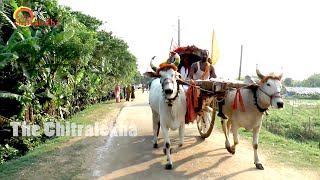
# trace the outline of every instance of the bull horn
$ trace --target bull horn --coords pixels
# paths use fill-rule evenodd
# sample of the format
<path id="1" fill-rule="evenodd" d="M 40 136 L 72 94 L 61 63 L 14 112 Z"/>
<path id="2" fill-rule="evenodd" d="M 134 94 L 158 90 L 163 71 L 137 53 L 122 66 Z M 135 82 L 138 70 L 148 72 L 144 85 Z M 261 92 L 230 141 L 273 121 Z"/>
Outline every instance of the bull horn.
<path id="1" fill-rule="evenodd" d="M 265 76 L 261 74 L 260 70 L 258 68 L 258 64 L 256 64 L 256 72 L 257 76 L 261 79 L 263 79 Z"/>
<path id="2" fill-rule="evenodd" d="M 152 57 L 152 58 L 150 62 L 150 66 L 152 69 L 153 70 L 156 72 L 157 71 L 157 67 L 153 65 L 153 60 L 154 60 L 156 56 Z"/>
<path id="3" fill-rule="evenodd" d="M 279 79 L 281 79 L 283 75 L 283 67 L 281 67 L 281 74 L 279 75 Z"/>
<path id="4" fill-rule="evenodd" d="M 173 58 L 174 58 L 174 65 L 178 67 L 180 63 L 180 59 L 181 61 L 179 54 L 177 53 L 176 52 Z"/>

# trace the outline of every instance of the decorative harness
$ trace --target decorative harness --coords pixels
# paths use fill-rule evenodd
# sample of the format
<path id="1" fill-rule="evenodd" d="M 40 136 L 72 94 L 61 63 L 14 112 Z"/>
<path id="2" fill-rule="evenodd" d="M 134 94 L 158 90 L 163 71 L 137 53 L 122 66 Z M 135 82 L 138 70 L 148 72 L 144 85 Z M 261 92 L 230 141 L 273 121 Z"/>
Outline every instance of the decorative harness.
<path id="1" fill-rule="evenodd" d="M 178 83 L 177 84 L 177 92 L 175 96 L 173 98 L 169 99 L 166 98 L 165 102 L 169 104 L 167 105 L 171 107 L 173 102 L 179 95 L 180 89 Z M 165 79 L 164 80 L 161 85 L 162 85 L 162 90 L 164 85 L 164 84 L 171 83 L 173 83 L 174 86 L 174 81 L 167 78 Z"/>
<path id="2" fill-rule="evenodd" d="M 261 89 L 257 87 L 252 89 L 254 96 L 254 102 L 258 110 L 263 113 L 264 112 L 268 110 L 268 108 L 264 108 L 266 109 L 260 107 L 258 104 L 257 99 L 257 90 L 260 89 L 261 91 Z"/>
<path id="3" fill-rule="evenodd" d="M 270 106 L 272 103 L 272 98 L 281 98 L 280 92 L 276 92 L 276 93 L 270 95 L 264 91 L 259 87 L 254 88 L 252 89 L 254 94 L 254 101 L 257 108 L 260 112 L 265 112 L 265 111 L 269 109 L 267 108 L 262 108 L 258 105 L 257 98 L 257 90 L 259 90 L 269 97 L 270 99 Z"/>
<path id="4" fill-rule="evenodd" d="M 176 52 L 170 52 L 170 54 L 172 54 L 169 59 L 159 65 L 159 68 L 155 67 L 152 62 L 152 60 L 156 57 L 154 56 L 150 62 L 150 66 L 159 76 L 160 71 L 166 69 L 170 69 L 170 68 L 177 72 L 178 68 L 178 67 L 180 63 L 180 58 L 179 54 L 175 53 Z M 177 87 L 177 92 L 175 96 L 173 98 L 169 99 L 166 98 L 165 102 L 168 103 L 168 106 L 172 106 L 172 102 L 178 97 L 180 89 L 179 88 L 179 84 Z M 164 84 L 169 83 L 173 83 L 174 86 L 174 81 L 167 78 L 166 79 L 165 78 L 161 84 L 162 88 L 163 91 Z M 174 53 L 174 56 L 173 54 Z"/>

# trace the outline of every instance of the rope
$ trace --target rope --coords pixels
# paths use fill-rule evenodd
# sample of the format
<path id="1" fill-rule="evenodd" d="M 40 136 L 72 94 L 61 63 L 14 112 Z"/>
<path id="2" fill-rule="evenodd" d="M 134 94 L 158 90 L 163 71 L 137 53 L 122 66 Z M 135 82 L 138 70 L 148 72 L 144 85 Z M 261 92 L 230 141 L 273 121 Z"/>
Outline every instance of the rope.
<path id="1" fill-rule="evenodd" d="M 181 79 L 177 79 L 178 84 L 186 85 L 194 87 L 201 90 L 202 91 L 203 91 L 214 94 L 216 93 L 214 91 L 210 91 L 202 88 L 196 85 L 195 85 L 188 83 L 185 81 Z"/>
<path id="2" fill-rule="evenodd" d="M 181 79 L 177 79 L 178 84 L 186 85 L 194 87 L 206 92 L 213 94 L 217 94 L 213 91 L 210 91 L 202 88 L 198 86 L 191 84 Z M 250 84 L 245 86 L 239 87 L 239 86 L 238 84 L 238 88 L 234 89 L 236 90 L 241 89 L 250 89 L 250 87 L 254 86 L 252 85 L 257 85 L 255 84 Z"/>

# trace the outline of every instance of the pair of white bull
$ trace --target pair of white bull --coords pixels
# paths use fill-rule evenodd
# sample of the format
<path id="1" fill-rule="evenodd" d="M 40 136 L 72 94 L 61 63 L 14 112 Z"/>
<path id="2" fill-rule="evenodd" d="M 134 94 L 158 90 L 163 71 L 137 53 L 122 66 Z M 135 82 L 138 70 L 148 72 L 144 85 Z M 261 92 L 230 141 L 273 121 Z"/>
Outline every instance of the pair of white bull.
<path id="1" fill-rule="evenodd" d="M 267 108 L 271 106 L 275 108 L 283 108 L 284 103 L 280 95 L 281 84 L 280 81 L 282 75 L 278 76 L 263 76 L 257 68 L 257 74 L 261 81 L 257 89 L 241 89 L 240 92 L 244 101 L 243 103 L 245 111 L 243 112 L 239 109 L 233 109 L 232 106 L 236 95 L 236 91 L 229 91 L 228 95 L 225 98 L 225 102 L 223 106 L 223 112 L 229 119 L 221 119 L 222 125 L 226 140 L 225 143 L 226 149 L 233 154 L 235 153 L 236 146 L 239 142 L 238 134 L 238 130 L 241 126 L 248 130 L 253 130 L 253 136 L 254 162 L 257 169 L 264 169 L 259 159 L 257 151 L 259 134 L 262 123 L 262 118 Z M 186 96 L 182 87 L 177 83 L 177 79 L 180 78 L 180 74 L 171 66 L 159 69 L 153 66 L 152 63 L 153 58 L 150 63 L 151 67 L 158 73 L 149 72 L 144 74 L 147 76 L 156 78 L 151 85 L 149 97 L 149 101 L 153 116 L 154 148 L 158 148 L 158 140 L 159 128 L 161 127 L 164 139 L 164 151 L 167 157 L 166 169 L 172 169 L 173 167 L 171 157 L 171 145 L 169 135 L 168 133 L 169 129 L 174 130 L 179 129 L 179 146 L 182 146 L 184 142 L 185 118 L 186 110 Z M 231 147 L 229 140 L 229 132 L 233 133 L 234 143 Z M 175 65 L 177 66 L 180 61 L 179 55 L 175 54 Z"/>

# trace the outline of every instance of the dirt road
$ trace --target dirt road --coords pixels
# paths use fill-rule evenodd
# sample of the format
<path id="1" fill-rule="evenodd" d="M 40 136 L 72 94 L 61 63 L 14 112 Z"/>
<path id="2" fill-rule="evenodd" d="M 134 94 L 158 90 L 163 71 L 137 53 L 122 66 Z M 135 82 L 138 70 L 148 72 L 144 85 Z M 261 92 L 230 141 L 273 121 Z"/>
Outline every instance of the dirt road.
<path id="1" fill-rule="evenodd" d="M 146 179 L 150 180 L 163 179 L 242 179 L 246 180 L 251 179 L 320 179 L 320 173 L 289 168 L 279 163 L 275 160 L 270 160 L 260 151 L 260 158 L 264 165 L 265 170 L 256 170 L 253 161 L 253 153 L 251 143 L 241 139 L 235 155 L 230 155 L 224 147 L 224 135 L 215 128 L 209 138 L 205 140 L 200 139 L 196 124 L 190 125 L 186 125 L 185 136 L 185 143 L 183 147 L 178 148 L 178 132 L 170 132 L 171 142 L 175 149 L 172 154 L 174 170 L 165 170 L 164 167 L 166 160 L 162 150 L 163 142 L 161 137 L 160 144 L 160 148 L 154 150 L 151 142 L 152 138 L 152 130 L 151 111 L 148 104 L 148 93 L 142 93 L 138 90 L 135 101 L 126 103 L 125 107 L 120 112 L 115 112 L 104 119 L 106 124 L 112 124 L 112 120 L 117 117 L 114 132 L 119 134 L 120 130 L 124 130 L 124 134 L 137 136 L 116 136 L 80 138 L 70 142 L 56 151 L 41 158 L 14 177 L 20 179 L 132 179 Z"/>

